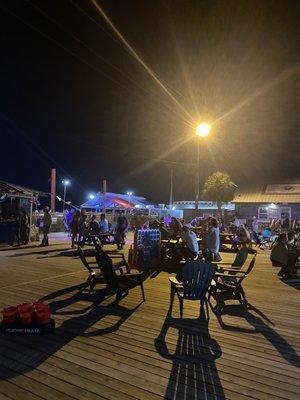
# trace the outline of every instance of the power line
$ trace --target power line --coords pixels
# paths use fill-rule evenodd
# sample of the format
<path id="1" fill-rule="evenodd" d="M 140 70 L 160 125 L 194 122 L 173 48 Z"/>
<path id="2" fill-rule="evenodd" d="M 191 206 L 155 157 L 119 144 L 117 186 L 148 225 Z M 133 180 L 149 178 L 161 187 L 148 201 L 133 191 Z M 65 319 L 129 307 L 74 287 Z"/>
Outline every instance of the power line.
<path id="1" fill-rule="evenodd" d="M 37 10 L 47 19 L 52 23 L 60 28 L 63 32 L 67 33 L 70 37 L 81 45 L 86 49 L 92 54 L 107 65 L 115 70 L 121 75 L 135 85 L 140 89 L 144 91 L 145 89 L 135 81 L 128 75 L 124 73 L 121 69 L 106 59 L 92 48 L 87 45 L 83 40 L 76 36 L 71 32 L 67 30 L 58 22 L 47 13 L 31 1 L 30 0 L 26 0 L 26 2 L 30 4 L 31 6 Z"/>
<path id="2" fill-rule="evenodd" d="M 40 30 L 25 20 L 21 17 L 5 7 L 1 4 L 0 3 L 0 8 L 1 8 L 16 18 L 21 21 L 27 26 L 49 40 L 50 41 L 54 43 L 77 59 L 84 63 L 84 64 L 88 66 L 95 71 L 101 74 L 114 83 L 120 86 L 122 86 L 120 83 L 110 76 L 97 67 L 96 67 L 71 50 L 66 47 L 58 41 Z"/>

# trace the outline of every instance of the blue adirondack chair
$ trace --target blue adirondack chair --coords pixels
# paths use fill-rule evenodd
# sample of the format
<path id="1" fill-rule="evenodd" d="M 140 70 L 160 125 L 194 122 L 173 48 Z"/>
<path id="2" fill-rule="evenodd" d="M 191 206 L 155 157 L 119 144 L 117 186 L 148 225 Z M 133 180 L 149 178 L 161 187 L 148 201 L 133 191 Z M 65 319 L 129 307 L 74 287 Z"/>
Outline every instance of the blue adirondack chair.
<path id="1" fill-rule="evenodd" d="M 183 313 L 183 304 L 184 300 L 199 300 L 201 304 L 201 308 L 207 301 L 206 295 L 212 279 L 214 275 L 215 270 L 213 266 L 210 262 L 202 260 L 193 260 L 195 261 L 190 261 L 185 264 L 182 270 L 182 282 L 180 282 L 174 277 L 170 277 L 169 279 L 171 287 L 170 309 L 172 309 L 175 293 L 177 296 L 179 301 L 180 309 L 180 316 L 182 319 Z"/>

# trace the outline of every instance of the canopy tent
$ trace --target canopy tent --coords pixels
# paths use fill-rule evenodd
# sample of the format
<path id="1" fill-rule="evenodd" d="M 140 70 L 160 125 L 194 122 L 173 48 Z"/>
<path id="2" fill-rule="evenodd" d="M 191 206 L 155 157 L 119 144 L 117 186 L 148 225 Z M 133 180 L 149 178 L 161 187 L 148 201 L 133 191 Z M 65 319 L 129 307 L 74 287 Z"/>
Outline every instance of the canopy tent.
<path id="1" fill-rule="evenodd" d="M 113 210 L 114 209 L 128 209 L 137 208 L 144 209 L 154 206 L 143 197 L 130 195 L 113 193 L 111 192 L 107 192 L 106 195 L 105 208 Z M 92 209 L 97 209 L 99 210 L 104 208 L 103 199 L 103 194 L 100 192 L 95 195 L 94 199 L 90 199 L 81 205 L 81 208 Z"/>

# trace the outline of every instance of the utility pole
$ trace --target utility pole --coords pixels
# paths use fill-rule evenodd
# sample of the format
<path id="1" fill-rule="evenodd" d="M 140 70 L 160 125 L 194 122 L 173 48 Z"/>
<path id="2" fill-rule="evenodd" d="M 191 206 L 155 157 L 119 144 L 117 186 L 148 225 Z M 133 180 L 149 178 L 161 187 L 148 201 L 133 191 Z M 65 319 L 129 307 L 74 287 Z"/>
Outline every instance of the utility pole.
<path id="1" fill-rule="evenodd" d="M 199 187 L 200 181 L 199 183 L 200 177 L 200 142 L 198 139 L 197 148 L 197 162 L 196 167 L 195 186 L 195 209 L 198 210 L 199 202 L 199 194 L 200 190 Z"/>
<path id="2" fill-rule="evenodd" d="M 172 209 L 173 201 L 173 175 L 174 171 L 173 167 L 171 167 L 170 176 L 170 199 L 169 203 L 170 205 L 170 209 Z"/>
<path id="3" fill-rule="evenodd" d="M 105 215 L 106 209 L 106 197 L 107 181 L 105 180 L 103 180 L 103 188 L 102 203 L 103 201 L 102 206 L 102 213 L 104 213 Z"/>
<path id="4" fill-rule="evenodd" d="M 57 169 L 53 168 L 51 170 L 51 211 L 54 212 L 55 212 L 55 208 L 56 194 L 56 170 Z"/>

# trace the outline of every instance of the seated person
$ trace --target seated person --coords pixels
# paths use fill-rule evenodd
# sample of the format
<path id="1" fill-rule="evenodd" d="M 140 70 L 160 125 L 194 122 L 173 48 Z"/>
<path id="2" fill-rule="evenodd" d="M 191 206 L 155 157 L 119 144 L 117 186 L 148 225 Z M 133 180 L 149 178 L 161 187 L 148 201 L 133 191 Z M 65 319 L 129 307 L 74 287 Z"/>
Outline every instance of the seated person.
<path id="1" fill-rule="evenodd" d="M 284 277 L 288 277 L 292 275 L 292 272 L 293 266 L 291 262 L 289 262 L 289 253 L 287 245 L 287 236 L 285 233 L 281 233 L 283 234 L 280 234 L 271 251 L 270 258 L 272 265 L 277 267 L 281 267 L 281 269 L 278 274 L 278 276 Z"/>
<path id="2" fill-rule="evenodd" d="M 182 229 L 182 234 L 181 236 L 183 241 L 186 245 L 182 250 L 184 258 L 189 259 L 193 259 L 197 257 L 199 253 L 199 247 L 196 234 L 191 230 L 189 226 L 185 225 L 184 225 Z"/>
<path id="3" fill-rule="evenodd" d="M 288 249 L 293 249 L 295 245 L 296 241 L 295 238 L 296 240 L 295 232 L 293 231 L 289 231 L 287 234 L 287 243 Z"/>
<path id="4" fill-rule="evenodd" d="M 264 240 L 268 240 L 270 239 L 272 235 L 271 228 L 269 227 L 265 227 L 262 232 L 263 241 Z"/>
<path id="5" fill-rule="evenodd" d="M 238 232 L 238 239 L 241 244 L 248 243 L 252 242 L 251 241 L 250 233 L 246 226 L 243 224 L 242 224 L 239 229 Z"/>
<path id="6" fill-rule="evenodd" d="M 170 225 L 169 227 L 171 231 L 171 237 L 173 238 L 177 238 L 181 233 L 182 226 L 180 222 L 177 218 L 173 217 L 172 216 Z"/>

